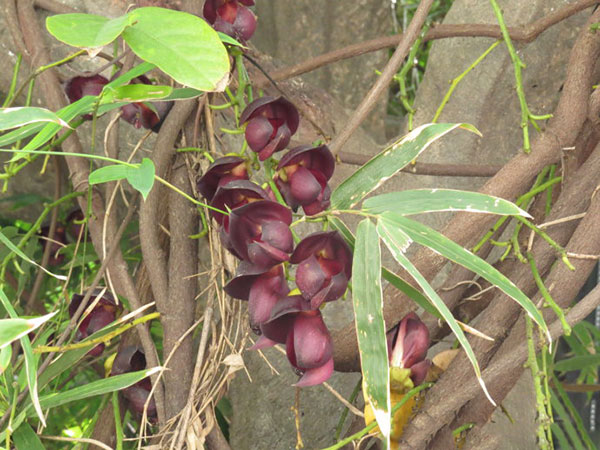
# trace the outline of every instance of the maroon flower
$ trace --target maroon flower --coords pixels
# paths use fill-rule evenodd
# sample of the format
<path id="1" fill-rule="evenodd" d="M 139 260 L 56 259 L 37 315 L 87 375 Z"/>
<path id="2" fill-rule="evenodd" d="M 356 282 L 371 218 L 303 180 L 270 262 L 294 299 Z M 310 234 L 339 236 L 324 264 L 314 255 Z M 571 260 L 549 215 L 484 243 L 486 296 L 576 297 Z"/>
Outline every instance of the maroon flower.
<path id="1" fill-rule="evenodd" d="M 256 28 L 256 16 L 246 6 L 250 6 L 254 5 L 254 0 L 207 0 L 204 5 L 203 14 L 207 21 L 212 25 L 214 29 L 242 41 L 246 41 L 250 39 L 254 33 Z M 241 3 L 245 6 L 238 4 Z"/>
<path id="2" fill-rule="evenodd" d="M 80 323 L 75 336 L 75 340 L 79 341 L 84 339 L 108 325 L 114 321 L 121 308 L 116 303 L 113 296 L 109 292 L 105 292 L 101 298 L 97 302 L 92 311 L 87 314 Z M 69 314 L 72 318 L 79 307 L 84 296 L 79 294 L 74 294 L 69 305 Z M 106 346 L 102 343 L 91 349 L 88 353 L 91 356 L 99 356 L 103 351 Z M 100 294 L 101 290 L 96 290 L 90 298 L 88 305 L 96 301 L 96 297 Z"/>
<path id="3" fill-rule="evenodd" d="M 165 101 L 161 102 L 142 103 L 140 102 L 127 104 L 121 108 L 121 118 L 138 129 L 142 127 L 158 132 L 163 121 L 173 105 L 173 101 Z M 150 85 L 153 83 L 145 76 L 143 75 L 132 80 L 132 84 L 145 84 Z"/>
<path id="4" fill-rule="evenodd" d="M 102 91 L 104 86 L 108 83 L 108 79 L 101 75 L 94 75 L 90 76 L 77 76 L 70 79 L 65 86 L 65 92 L 70 102 L 73 103 L 83 97 L 88 95 L 95 96 L 99 95 Z"/>
<path id="5" fill-rule="evenodd" d="M 276 182 L 279 189 L 288 204 L 295 211 L 301 205 L 307 215 L 313 215 L 326 209 L 329 205 L 331 191 L 327 183 L 334 171 L 335 159 L 326 145 L 316 147 L 304 146 L 297 147 L 291 150 L 281 159 L 277 167 L 278 171 Z"/>
<path id="6" fill-rule="evenodd" d="M 283 97 L 275 97 L 264 96 L 250 103 L 243 112 L 240 118 L 240 123 L 247 123 L 245 134 L 246 140 L 251 149 L 259 154 L 259 159 L 263 161 L 268 158 L 275 152 L 285 149 L 289 142 L 291 137 L 297 130 L 299 123 L 299 115 L 294 105 Z"/>
<path id="7" fill-rule="evenodd" d="M 409 313 L 394 327 L 387 333 L 388 351 L 391 366 L 412 370 L 411 371 L 410 377 L 415 387 L 424 381 L 431 363 L 430 361 L 425 359 L 430 343 L 429 336 L 429 331 L 425 325 L 415 313 Z"/>
<path id="8" fill-rule="evenodd" d="M 135 346 L 129 346 L 120 350 L 114 360 L 111 371 L 111 376 L 143 370 L 146 368 L 146 362 L 145 355 L 142 349 Z M 144 406 L 150 394 L 152 387 L 151 382 L 149 378 L 144 378 L 135 384 L 121 391 L 124 398 L 127 400 L 130 410 L 140 417 L 143 414 Z M 157 423 L 157 413 L 154 398 L 152 398 L 147 409 L 147 414 L 148 420 L 152 423 Z"/>
<path id="9" fill-rule="evenodd" d="M 270 319 L 272 309 L 277 302 L 288 294 L 289 288 L 286 280 L 284 274 L 283 266 L 280 264 L 268 269 L 259 268 L 246 261 L 242 261 L 238 267 L 236 275 L 224 288 L 228 295 L 235 298 L 248 301 L 248 307 L 251 328 L 259 335 L 261 325 Z"/>
<path id="10" fill-rule="evenodd" d="M 290 259 L 293 264 L 299 264 L 296 273 L 296 283 L 304 298 L 311 301 L 311 308 L 318 308 L 322 302 L 336 300 L 344 294 L 351 276 L 352 264 L 352 253 L 349 247 L 337 231 L 330 232 L 319 232 L 309 235 L 300 242 L 294 251 Z"/>
<path id="11" fill-rule="evenodd" d="M 260 200 L 236 208 L 230 212 L 229 221 L 229 235 L 232 246 L 235 251 L 242 259 L 250 262 L 258 267 L 266 268 L 290 259 L 289 254 L 293 249 L 293 239 L 289 226 L 292 220 L 291 211 L 286 207 L 278 203 L 268 200 Z"/>
<path id="12" fill-rule="evenodd" d="M 333 349 L 331 336 L 324 322 L 319 309 L 311 309 L 309 302 L 299 295 L 287 297 L 279 301 L 273 308 L 270 320 L 261 326 L 264 336 L 262 347 L 267 343 L 285 343 L 288 360 L 297 371 L 302 375 L 296 386 L 310 386 L 322 383 L 330 377 L 333 371 Z M 257 342 L 258 346 L 262 345 Z"/>
<path id="13" fill-rule="evenodd" d="M 204 198 L 210 201 L 219 187 L 236 180 L 248 180 L 248 174 L 246 162 L 243 158 L 232 156 L 218 158 L 209 166 L 207 170 L 197 183 L 198 190 Z"/>
<path id="14" fill-rule="evenodd" d="M 234 180 L 218 188 L 213 197 L 210 205 L 223 211 L 230 210 L 258 200 L 268 199 L 268 194 L 262 188 L 255 183 L 245 180 Z M 227 216 L 211 210 L 212 217 L 220 224 L 224 224 L 227 234 L 229 231 L 229 220 Z"/>

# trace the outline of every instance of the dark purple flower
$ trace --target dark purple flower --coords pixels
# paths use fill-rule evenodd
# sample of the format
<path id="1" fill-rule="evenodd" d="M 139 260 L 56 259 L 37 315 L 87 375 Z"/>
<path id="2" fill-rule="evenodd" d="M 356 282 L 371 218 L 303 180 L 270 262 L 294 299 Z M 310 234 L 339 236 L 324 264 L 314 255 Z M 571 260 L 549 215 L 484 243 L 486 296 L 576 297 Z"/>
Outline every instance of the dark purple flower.
<path id="1" fill-rule="evenodd" d="M 136 346 L 129 346 L 119 350 L 114 360 L 111 371 L 111 376 L 138 371 L 146 369 L 146 362 L 145 355 L 142 349 Z M 151 382 L 149 378 L 144 378 L 130 387 L 126 388 L 121 391 L 123 397 L 127 400 L 130 410 L 140 417 L 143 414 L 144 406 L 150 394 L 152 387 Z M 157 423 L 157 413 L 154 398 L 152 398 L 149 403 L 147 410 L 147 414 L 148 420 L 152 423 Z"/>
<path id="2" fill-rule="evenodd" d="M 97 302 L 93 309 L 83 318 L 76 332 L 75 340 L 79 341 L 84 339 L 108 325 L 114 321 L 121 308 L 115 301 L 113 295 L 106 291 Z M 74 294 L 69 305 L 69 314 L 72 318 L 79 307 L 84 296 L 79 294 Z M 88 353 L 91 356 L 99 356 L 103 351 L 106 346 L 102 343 L 91 349 Z M 88 306 L 96 301 L 96 297 L 100 294 L 101 290 L 96 290 L 89 300 Z"/>
<path id="3" fill-rule="evenodd" d="M 299 264 L 296 273 L 296 283 L 304 298 L 311 301 L 311 308 L 318 308 L 322 302 L 336 300 L 344 294 L 352 272 L 352 253 L 349 247 L 337 231 L 330 232 L 319 232 L 309 235 L 300 242 L 294 251 L 290 259 L 293 264 Z"/>
<path id="4" fill-rule="evenodd" d="M 225 211 L 234 209 L 254 201 L 263 200 L 268 198 L 268 194 L 257 184 L 246 180 L 234 180 L 218 188 L 213 197 L 210 203 L 212 207 Z M 229 231 L 229 220 L 227 216 L 211 210 L 212 217 L 220 224 L 224 224 L 227 234 Z"/>
<path id="5" fill-rule="evenodd" d="M 263 161 L 268 158 L 275 152 L 285 149 L 289 143 L 291 137 L 297 130 L 299 123 L 299 117 L 298 112 L 294 105 L 283 97 L 274 97 L 264 96 L 250 103 L 243 112 L 240 118 L 240 123 L 247 123 L 245 134 L 246 140 L 251 149 L 259 154 L 259 159 Z"/>
<path id="6" fill-rule="evenodd" d="M 271 343 L 285 343 L 288 360 L 297 371 L 302 375 L 296 386 L 310 386 L 322 383 L 330 377 L 333 371 L 333 348 L 331 336 L 324 322 L 319 309 L 311 309 L 309 302 L 299 295 L 287 297 L 279 301 L 273 308 L 270 320 L 261 326 L 263 334 L 261 343 L 257 342 L 256 348 L 267 346 Z"/>
<path id="7" fill-rule="evenodd" d="M 431 363 L 430 361 L 425 359 L 430 343 L 429 336 L 429 331 L 425 325 L 415 313 L 408 313 L 397 325 L 387 332 L 388 352 L 391 366 L 407 369 L 411 370 L 410 377 L 415 387 L 424 381 Z"/>
<path id="8" fill-rule="evenodd" d="M 289 254 L 293 249 L 293 239 L 289 226 L 292 220 L 291 211 L 286 207 L 278 203 L 268 200 L 260 200 L 235 208 L 230 212 L 229 221 L 229 237 L 234 250 L 242 259 L 250 262 L 258 267 L 266 268 L 290 259 Z"/>
<path id="9" fill-rule="evenodd" d="M 235 298 L 248 301 L 248 308 L 250 319 L 250 326 L 256 333 L 260 333 L 260 325 L 269 320 L 273 308 L 275 304 L 289 293 L 289 288 L 284 273 L 283 266 L 280 264 L 268 269 L 259 268 L 246 261 L 242 261 L 238 267 L 236 275 L 224 288 L 228 295 Z"/>
<path id="10" fill-rule="evenodd" d="M 121 118 L 138 129 L 142 127 L 158 132 L 166 116 L 174 104 L 172 101 L 165 101 L 161 102 L 140 103 L 140 102 L 127 104 L 121 108 Z M 145 76 L 143 75 L 132 80 L 132 84 L 145 84 L 150 85 L 153 83 Z"/>
<path id="11" fill-rule="evenodd" d="M 250 6 L 254 5 L 254 0 L 207 0 L 204 5 L 203 14 L 207 21 L 212 25 L 214 29 L 242 41 L 246 41 L 250 39 L 254 33 L 256 28 L 256 16 L 246 6 Z M 245 6 L 238 4 L 241 3 Z"/>
<path id="12" fill-rule="evenodd" d="M 88 95 L 95 96 L 99 95 L 102 91 L 104 86 L 108 83 L 108 79 L 101 75 L 94 75 L 90 76 L 77 76 L 70 79 L 65 86 L 65 92 L 70 102 L 73 103 L 83 97 Z"/>
<path id="13" fill-rule="evenodd" d="M 279 189 L 288 204 L 295 211 L 301 205 L 307 215 L 314 215 L 326 209 L 329 205 L 331 191 L 327 183 L 334 171 L 335 159 L 326 145 L 316 147 L 304 146 L 297 147 L 289 151 L 280 161 L 277 167 L 278 171 L 276 182 Z"/>
<path id="14" fill-rule="evenodd" d="M 225 185 L 231 181 L 242 180 L 248 180 L 248 172 L 246 162 L 243 158 L 232 156 L 228 156 L 217 159 L 209 166 L 207 170 L 197 183 L 198 190 L 204 198 L 211 201 L 218 187 Z"/>

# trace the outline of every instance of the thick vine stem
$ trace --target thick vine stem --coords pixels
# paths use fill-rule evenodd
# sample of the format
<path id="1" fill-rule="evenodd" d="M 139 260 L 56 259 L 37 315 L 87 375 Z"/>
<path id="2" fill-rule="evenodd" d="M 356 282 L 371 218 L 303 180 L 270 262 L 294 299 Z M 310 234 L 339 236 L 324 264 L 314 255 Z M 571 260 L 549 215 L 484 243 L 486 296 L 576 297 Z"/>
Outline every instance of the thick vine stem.
<path id="1" fill-rule="evenodd" d="M 571 52 L 567 74 L 562 93 L 552 119 L 549 120 L 546 130 L 532 142 L 532 152 L 528 155 L 520 153 L 511 160 L 481 188 L 479 192 L 511 200 L 515 199 L 528 190 L 533 179 L 543 168 L 560 160 L 561 149 L 572 146 L 582 129 L 587 116 L 588 103 L 594 81 L 594 71 L 595 63 L 600 55 L 600 35 L 589 32 L 589 26 L 600 19 L 600 11 L 596 10 L 592 15 L 580 34 Z M 442 233 L 462 246 L 469 247 L 489 228 L 494 218 L 458 212 L 443 229 Z M 334 356 L 337 371 L 359 371 L 358 353 L 355 333 L 351 325 L 334 334 Z M 385 302 L 384 315 L 387 324 L 391 327 L 405 315 L 415 309 L 414 303 L 402 293 L 388 288 Z M 445 263 L 444 258 L 427 249 L 422 249 L 417 252 L 413 261 L 420 272 L 430 280 L 439 272 Z M 403 271 L 400 275 L 409 276 Z"/>

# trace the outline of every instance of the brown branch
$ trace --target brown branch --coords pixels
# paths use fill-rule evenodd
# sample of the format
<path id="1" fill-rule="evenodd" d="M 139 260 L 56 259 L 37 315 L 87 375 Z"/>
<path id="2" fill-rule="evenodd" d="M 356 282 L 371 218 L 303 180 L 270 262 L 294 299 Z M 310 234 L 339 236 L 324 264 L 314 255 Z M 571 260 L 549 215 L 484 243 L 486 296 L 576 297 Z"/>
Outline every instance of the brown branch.
<path id="1" fill-rule="evenodd" d="M 355 110 L 344 127 L 331 143 L 330 148 L 332 154 L 336 155 L 364 120 L 368 114 L 373 108 L 378 100 L 388 88 L 389 84 L 399 69 L 416 39 L 421 31 L 434 0 L 422 0 L 419 4 L 411 21 L 406 31 L 401 37 L 395 52 L 387 63 L 380 76 Z"/>
<path id="2" fill-rule="evenodd" d="M 534 177 L 546 166 L 560 161 L 561 148 L 572 146 L 582 128 L 587 116 L 587 106 L 592 89 L 595 63 L 600 55 L 600 36 L 589 32 L 589 26 L 600 19 L 600 12 L 596 11 L 590 18 L 580 34 L 571 52 L 566 79 L 560 99 L 546 130 L 532 142 L 531 154 L 520 153 L 511 160 L 492 178 L 481 188 L 479 192 L 512 200 L 528 190 Z M 481 214 L 457 213 L 442 231 L 444 235 L 465 247 L 471 246 L 490 226 L 494 218 Z M 354 327 L 350 325 L 334 334 L 334 355 L 336 370 L 347 371 L 359 370 L 357 345 Z M 409 312 L 415 309 L 414 303 L 402 293 L 387 287 L 384 314 L 387 323 L 390 327 Z M 444 258 L 428 249 L 420 249 L 413 259 L 415 266 L 430 281 L 441 269 L 446 262 Z M 408 278 L 405 271 L 400 274 Z"/>
<path id="3" fill-rule="evenodd" d="M 295 77 L 335 62 L 383 49 L 396 47 L 403 37 L 403 33 L 398 35 L 381 37 L 335 50 L 296 64 L 271 72 L 270 76 L 275 81 L 280 81 Z M 569 4 L 527 25 L 516 27 L 507 27 L 512 40 L 519 42 L 528 43 L 534 40 L 543 32 L 550 27 L 571 16 L 596 4 L 598 0 L 582 0 L 578 2 Z M 435 26 L 427 32 L 424 38 L 425 42 L 433 40 L 457 37 L 488 37 L 498 39 L 502 38 L 500 29 L 498 25 L 484 24 L 441 24 Z M 264 87 L 269 81 L 261 76 L 256 82 L 257 87 Z"/>
<path id="4" fill-rule="evenodd" d="M 81 12 L 77 9 L 64 4 L 56 0 L 35 0 L 34 3 L 36 7 L 44 9 L 52 13 L 57 14 L 65 14 L 77 13 Z"/>
<path id="5" fill-rule="evenodd" d="M 448 164 L 424 163 L 418 162 L 403 168 L 401 172 L 417 175 L 444 176 L 463 177 L 493 177 L 503 166 L 489 165 Z M 341 151 L 337 156 L 338 160 L 343 163 L 362 166 L 374 157 L 372 156 Z"/>
<path id="6" fill-rule="evenodd" d="M 10 33 L 17 52 L 21 54 L 26 58 L 29 56 L 29 52 L 24 42 L 23 34 L 20 29 L 16 6 L 15 5 L 15 0 L 2 0 L 2 5 L 4 21 Z"/>

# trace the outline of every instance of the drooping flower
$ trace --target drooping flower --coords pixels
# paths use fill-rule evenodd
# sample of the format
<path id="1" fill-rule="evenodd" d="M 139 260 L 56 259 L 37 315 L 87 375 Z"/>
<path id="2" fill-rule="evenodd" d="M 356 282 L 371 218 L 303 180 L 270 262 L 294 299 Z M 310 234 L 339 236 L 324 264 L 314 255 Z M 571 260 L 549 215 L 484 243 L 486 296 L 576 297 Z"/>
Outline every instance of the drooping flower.
<path id="1" fill-rule="evenodd" d="M 142 127 L 158 132 L 163 121 L 173 105 L 173 101 L 164 101 L 162 102 L 157 102 L 141 103 L 143 102 L 129 103 L 121 108 L 121 118 L 138 129 Z M 151 85 L 152 83 L 150 79 L 143 75 L 132 80 L 132 84 L 144 84 Z"/>
<path id="2" fill-rule="evenodd" d="M 86 76 L 77 76 L 70 79 L 65 86 L 65 92 L 70 102 L 73 103 L 83 97 L 88 95 L 95 96 L 99 95 L 102 91 L 105 85 L 109 82 L 108 79 L 101 75 L 97 74 L 96 75 Z"/>
<path id="3" fill-rule="evenodd" d="M 145 355 L 142 349 L 134 345 L 126 347 L 120 350 L 114 359 L 111 371 L 111 376 L 138 371 L 146 369 L 146 360 Z M 150 394 L 152 387 L 149 377 L 143 379 L 131 386 L 122 390 L 121 393 L 126 400 L 131 411 L 140 416 L 143 414 L 144 406 Z M 151 398 L 147 410 L 147 414 L 148 420 L 152 423 L 157 423 L 157 412 L 154 398 Z"/>
<path id="4" fill-rule="evenodd" d="M 219 187 L 236 180 L 248 180 L 248 172 L 246 162 L 243 158 L 234 156 L 228 156 L 216 159 L 208 168 L 197 184 L 198 190 L 204 198 L 210 201 Z"/>
<path id="5" fill-rule="evenodd" d="M 299 264 L 296 273 L 296 283 L 305 299 L 310 300 L 312 308 L 317 308 L 325 301 L 332 301 L 341 297 L 344 293 L 351 275 L 352 267 L 352 253 L 348 245 L 337 231 L 313 233 L 302 240 L 297 246 L 289 260 L 294 264 Z"/>
<path id="6" fill-rule="evenodd" d="M 394 327 L 387 333 L 388 351 L 390 359 L 390 364 L 392 368 L 410 369 L 410 378 L 415 387 L 424 381 L 430 366 L 431 362 L 425 358 L 430 344 L 429 335 L 429 331 L 425 325 L 415 313 L 409 313 Z"/>
<path id="7" fill-rule="evenodd" d="M 267 268 L 285 261 L 289 260 L 289 254 L 293 249 L 293 239 L 289 226 L 292 220 L 291 211 L 286 207 L 278 203 L 268 200 L 259 200 L 236 208 L 231 211 L 229 217 L 229 233 L 230 241 L 234 250 L 243 260 L 247 260 L 257 267 Z"/>
<path id="8" fill-rule="evenodd" d="M 326 209 L 329 205 L 331 191 L 328 185 L 328 181 L 333 174 L 335 166 L 335 160 L 327 146 L 322 145 L 317 147 L 303 146 L 296 147 L 283 156 L 278 165 L 278 172 L 276 182 L 279 189 L 287 202 L 294 211 L 301 205 L 307 215 L 314 215 Z"/>
<path id="9" fill-rule="evenodd" d="M 212 207 L 225 211 L 229 209 L 231 210 L 255 201 L 267 199 L 268 195 L 262 188 L 255 183 L 247 180 L 233 180 L 222 186 L 218 187 L 210 203 Z M 211 216 L 220 224 L 224 224 L 228 234 L 229 223 L 228 216 L 219 213 L 211 210 Z"/>
<path id="10" fill-rule="evenodd" d="M 319 384 L 329 379 L 333 371 L 333 348 L 331 336 L 323 320 L 320 309 L 311 309 L 310 303 L 300 295 L 286 297 L 275 304 L 272 310 L 270 320 L 261 326 L 263 333 L 263 343 L 285 343 L 288 360 L 301 376 L 296 385 L 300 387 Z"/>
<path id="11" fill-rule="evenodd" d="M 93 309 L 84 317 L 76 331 L 75 340 L 79 341 L 84 339 L 98 331 L 114 321 L 121 308 L 115 301 L 113 295 L 105 291 L 101 298 L 99 298 Z M 78 294 L 74 294 L 69 305 L 69 313 L 70 317 L 74 316 L 85 295 Z M 91 356 L 100 356 L 106 345 L 102 343 L 97 345 L 87 353 Z M 97 289 L 90 298 L 88 305 L 96 301 L 97 296 L 101 294 L 101 290 Z"/>
<path id="12" fill-rule="evenodd" d="M 246 7 L 254 5 L 254 0 L 207 0 L 204 5 L 203 14 L 207 21 L 212 25 L 214 29 L 242 41 L 246 41 L 250 39 L 254 33 L 256 28 L 256 17 L 251 10 Z"/>
<path id="13" fill-rule="evenodd" d="M 238 267 L 235 277 L 226 285 L 224 289 L 231 297 L 248 301 L 248 310 L 250 318 L 250 327 L 258 334 L 260 334 L 260 325 L 266 322 L 270 319 L 272 309 L 277 302 L 288 294 L 289 288 L 284 273 L 283 266 L 280 264 L 269 269 L 259 268 L 246 261 L 242 261 Z"/>
<path id="14" fill-rule="evenodd" d="M 294 105 L 283 97 L 276 97 L 264 96 L 254 101 L 247 106 L 240 117 L 240 123 L 247 123 L 245 134 L 246 140 L 250 148 L 259 154 L 259 159 L 263 161 L 268 158 L 275 152 L 285 149 L 289 143 L 291 137 L 297 130 L 299 123 L 299 117 L 298 112 Z"/>

